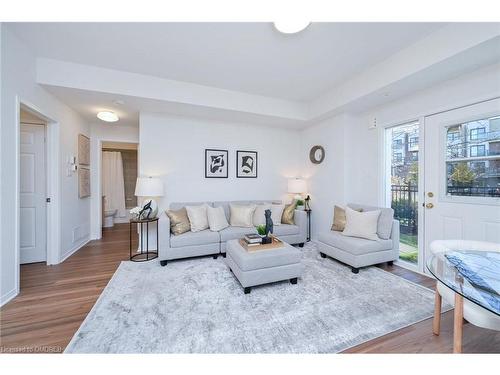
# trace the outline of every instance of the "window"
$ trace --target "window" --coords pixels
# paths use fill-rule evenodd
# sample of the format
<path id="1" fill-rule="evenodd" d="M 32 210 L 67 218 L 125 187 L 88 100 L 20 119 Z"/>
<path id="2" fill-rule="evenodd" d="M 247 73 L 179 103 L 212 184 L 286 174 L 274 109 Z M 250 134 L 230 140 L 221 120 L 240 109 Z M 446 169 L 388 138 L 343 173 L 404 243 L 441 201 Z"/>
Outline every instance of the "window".
<path id="1" fill-rule="evenodd" d="M 409 140 L 409 147 L 412 148 L 418 146 L 419 138 L 417 137 L 410 137 Z"/>
<path id="2" fill-rule="evenodd" d="M 485 145 L 475 145 L 470 147 L 470 156 L 473 157 L 485 156 Z"/>
<path id="3" fill-rule="evenodd" d="M 416 151 L 412 151 L 414 152 L 410 152 L 410 160 L 413 161 L 418 161 L 418 152 Z"/>
<path id="4" fill-rule="evenodd" d="M 447 129 L 446 142 L 447 140 L 446 161 L 447 194 L 458 196 L 500 197 L 500 117 L 496 116 L 451 126 Z"/>
<path id="5" fill-rule="evenodd" d="M 470 129 L 470 140 L 476 140 L 484 138 L 484 136 L 486 132 L 486 128 L 482 127 L 484 128 L 478 128 Z"/>
<path id="6" fill-rule="evenodd" d="M 394 153 L 393 156 L 393 162 L 397 163 L 401 163 L 403 159 L 402 157 L 402 153 Z"/>
<path id="7" fill-rule="evenodd" d="M 456 131 L 448 131 L 447 135 L 447 139 L 448 143 L 452 143 L 459 140 L 460 138 L 460 133 Z"/>
<path id="8" fill-rule="evenodd" d="M 394 139 L 393 142 L 393 148 L 401 148 L 403 143 L 402 139 Z"/>

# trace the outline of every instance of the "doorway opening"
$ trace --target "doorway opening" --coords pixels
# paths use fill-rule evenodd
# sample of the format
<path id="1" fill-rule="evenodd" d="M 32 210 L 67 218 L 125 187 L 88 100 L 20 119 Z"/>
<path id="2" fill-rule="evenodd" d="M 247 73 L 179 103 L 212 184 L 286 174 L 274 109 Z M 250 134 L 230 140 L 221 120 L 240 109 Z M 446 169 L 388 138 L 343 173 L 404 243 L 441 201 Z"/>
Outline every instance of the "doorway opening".
<path id="1" fill-rule="evenodd" d="M 102 227 L 107 228 L 113 227 L 115 223 L 125 223 L 129 221 L 129 213 L 130 209 L 137 206 L 137 198 L 135 195 L 135 186 L 138 172 L 138 144 L 134 143 L 116 142 L 103 141 L 102 143 L 101 158 L 101 193 Z"/>
<path id="2" fill-rule="evenodd" d="M 418 228 L 418 212 L 419 208 L 418 201 L 419 169 L 419 121 L 413 121 L 385 129 L 386 167 L 386 204 L 394 209 L 394 217 L 400 222 L 400 260 L 412 266 L 417 267 L 419 263 Z"/>

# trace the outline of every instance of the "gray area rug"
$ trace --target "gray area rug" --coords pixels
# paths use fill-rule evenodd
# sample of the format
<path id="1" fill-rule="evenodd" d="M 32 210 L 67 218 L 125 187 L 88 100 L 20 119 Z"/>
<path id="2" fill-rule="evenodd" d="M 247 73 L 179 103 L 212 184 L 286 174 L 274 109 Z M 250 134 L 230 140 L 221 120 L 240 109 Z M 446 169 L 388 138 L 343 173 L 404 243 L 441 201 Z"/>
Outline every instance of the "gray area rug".
<path id="1" fill-rule="evenodd" d="M 164 268 L 156 261 L 145 263 L 122 262 L 109 283 L 66 349 L 66 353 L 335 353 L 431 317 L 433 313 L 434 295 L 432 291 L 375 267 L 361 269 L 358 275 L 353 274 L 348 267 L 328 258 L 321 258 L 314 243 L 309 243 L 303 248 L 305 272 L 297 285 L 281 282 L 253 288 L 251 294 L 245 295 L 240 285 L 220 257 L 216 261 L 210 257 L 169 262 Z"/>

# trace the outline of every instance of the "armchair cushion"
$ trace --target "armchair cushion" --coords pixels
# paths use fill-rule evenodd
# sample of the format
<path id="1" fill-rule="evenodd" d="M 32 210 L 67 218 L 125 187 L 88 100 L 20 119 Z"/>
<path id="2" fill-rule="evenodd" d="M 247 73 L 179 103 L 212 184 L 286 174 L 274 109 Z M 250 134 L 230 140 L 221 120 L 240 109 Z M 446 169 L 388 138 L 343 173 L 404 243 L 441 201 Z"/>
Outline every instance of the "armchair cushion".
<path id="1" fill-rule="evenodd" d="M 369 240 L 361 238 L 344 236 L 341 232 L 333 231 L 320 233 L 318 237 L 319 241 L 331 246 L 348 252 L 354 255 L 361 255 L 381 251 L 393 249 L 393 241 L 380 239 L 376 241 Z"/>

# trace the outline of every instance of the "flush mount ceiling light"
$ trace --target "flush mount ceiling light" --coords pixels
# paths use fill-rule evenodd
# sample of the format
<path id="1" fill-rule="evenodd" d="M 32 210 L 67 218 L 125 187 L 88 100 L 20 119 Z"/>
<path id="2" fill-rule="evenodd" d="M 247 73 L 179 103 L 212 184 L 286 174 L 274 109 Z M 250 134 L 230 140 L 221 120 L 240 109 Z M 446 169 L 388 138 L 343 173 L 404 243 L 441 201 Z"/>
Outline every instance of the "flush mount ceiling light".
<path id="1" fill-rule="evenodd" d="M 286 21 L 274 22 L 274 27 L 280 32 L 286 34 L 292 34 L 297 33 L 305 29 L 310 25 L 309 21 L 292 20 L 288 20 Z"/>
<path id="2" fill-rule="evenodd" d="M 115 122 L 119 120 L 119 118 L 114 112 L 108 111 L 102 111 L 97 113 L 97 117 L 101 120 L 107 122 Z"/>

